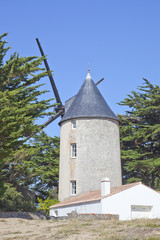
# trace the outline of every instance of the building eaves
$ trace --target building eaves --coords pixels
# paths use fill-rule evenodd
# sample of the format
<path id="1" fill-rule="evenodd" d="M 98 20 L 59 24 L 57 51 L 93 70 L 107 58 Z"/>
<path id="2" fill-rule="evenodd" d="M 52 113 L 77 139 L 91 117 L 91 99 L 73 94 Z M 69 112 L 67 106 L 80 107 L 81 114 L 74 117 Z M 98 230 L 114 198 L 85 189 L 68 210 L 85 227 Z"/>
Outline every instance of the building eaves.
<path id="1" fill-rule="evenodd" d="M 94 191 L 87 193 L 74 197 L 72 197 L 54 205 L 49 208 L 53 208 L 64 207 L 66 206 L 78 204 L 82 203 L 93 202 L 100 201 L 102 199 L 107 198 L 113 195 L 126 190 L 135 186 L 141 184 L 141 182 L 135 182 L 137 183 L 133 183 L 119 186 L 120 187 L 111 187 L 111 192 L 110 194 L 103 197 L 101 197 L 101 192 L 100 190 Z"/>

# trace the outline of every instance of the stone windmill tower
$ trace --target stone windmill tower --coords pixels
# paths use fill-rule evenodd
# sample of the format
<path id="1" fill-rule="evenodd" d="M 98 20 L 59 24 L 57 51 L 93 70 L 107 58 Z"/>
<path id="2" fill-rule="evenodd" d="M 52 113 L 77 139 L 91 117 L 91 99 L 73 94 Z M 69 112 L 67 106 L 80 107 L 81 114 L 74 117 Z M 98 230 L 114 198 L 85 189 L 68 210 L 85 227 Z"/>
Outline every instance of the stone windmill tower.
<path id="1" fill-rule="evenodd" d="M 118 186 L 122 184 L 121 175 L 120 145 L 119 134 L 119 121 L 106 102 L 91 77 L 89 70 L 87 76 L 77 95 L 66 101 L 65 108 L 65 113 L 60 122 L 61 129 L 60 148 L 60 166 L 59 189 L 59 200 L 61 201 L 74 195 L 100 189 L 100 180 L 104 177 L 109 177 L 111 181 L 111 186 Z"/>
<path id="2" fill-rule="evenodd" d="M 56 114 L 45 123 L 42 125 L 46 126 L 60 116 L 62 117 L 60 124 L 61 129 L 60 142 L 60 164 L 59 187 L 59 200 L 62 201 L 67 198 L 94 190 L 100 189 L 100 182 L 102 178 L 106 177 L 110 178 L 111 186 L 120 186 L 122 183 L 121 170 L 120 149 L 119 126 L 119 120 L 109 107 L 91 77 L 89 69 L 85 80 L 77 95 L 69 99 L 64 106 L 63 106 L 56 87 L 54 80 L 52 76 L 46 59 L 43 60 L 45 64 L 55 96 L 58 106 L 55 110 Z M 38 39 L 36 39 L 38 45 L 42 56 L 44 56 L 44 53 Z"/>

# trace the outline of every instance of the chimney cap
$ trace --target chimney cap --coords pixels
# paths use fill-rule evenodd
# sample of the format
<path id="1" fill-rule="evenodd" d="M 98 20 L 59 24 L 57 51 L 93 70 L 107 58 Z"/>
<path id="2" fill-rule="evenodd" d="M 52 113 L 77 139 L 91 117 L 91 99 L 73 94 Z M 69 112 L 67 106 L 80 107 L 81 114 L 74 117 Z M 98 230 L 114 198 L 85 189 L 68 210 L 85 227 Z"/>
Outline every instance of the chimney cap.
<path id="1" fill-rule="evenodd" d="M 102 177 L 101 182 L 110 182 L 110 179 L 106 177 L 104 178 L 103 179 Z"/>

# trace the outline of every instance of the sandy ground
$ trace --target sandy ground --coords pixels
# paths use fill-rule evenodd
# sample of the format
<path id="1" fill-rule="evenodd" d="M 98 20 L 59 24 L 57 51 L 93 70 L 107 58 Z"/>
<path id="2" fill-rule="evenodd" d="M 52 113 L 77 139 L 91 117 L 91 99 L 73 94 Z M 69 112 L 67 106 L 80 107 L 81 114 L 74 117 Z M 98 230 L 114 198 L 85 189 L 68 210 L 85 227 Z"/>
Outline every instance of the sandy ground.
<path id="1" fill-rule="evenodd" d="M 98 240 L 105 240 L 109 239 L 118 240 L 137 240 L 141 239 L 150 240 L 160 240 L 160 220 L 146 220 L 124 221 L 117 221 L 119 220 L 109 221 L 102 220 L 96 221 L 89 221 L 67 220 L 63 221 L 45 220 L 29 220 L 14 218 L 0 218 L 0 240 L 9 240 L 13 239 L 22 240 L 37 240 L 35 239 L 44 240 L 64 239 L 75 240 L 89 240 L 93 239 Z"/>

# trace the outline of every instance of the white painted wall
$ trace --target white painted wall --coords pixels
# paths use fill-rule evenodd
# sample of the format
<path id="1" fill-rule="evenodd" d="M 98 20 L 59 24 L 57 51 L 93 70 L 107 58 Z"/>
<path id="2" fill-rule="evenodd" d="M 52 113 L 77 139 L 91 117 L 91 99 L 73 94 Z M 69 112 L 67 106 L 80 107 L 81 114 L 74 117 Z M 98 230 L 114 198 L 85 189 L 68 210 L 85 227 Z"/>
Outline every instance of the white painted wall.
<path id="1" fill-rule="evenodd" d="M 102 199 L 102 213 L 107 214 L 119 214 L 119 219 L 122 220 L 131 220 L 131 207 L 132 205 L 143 206 L 153 206 L 151 212 L 151 218 L 160 218 L 160 194 L 153 190 L 141 184 L 138 185 L 114 195 L 107 198 Z"/>
<path id="2" fill-rule="evenodd" d="M 73 211 L 77 211 L 75 212 L 83 214 L 84 213 L 89 213 L 89 214 L 93 213 L 97 214 L 101 214 L 101 202 L 99 201 L 95 201 L 97 202 L 92 202 L 77 204 L 72 205 L 64 207 L 54 208 L 50 209 L 50 216 L 56 216 L 55 211 L 59 212 L 58 213 L 58 217 L 65 216 L 66 216 Z"/>

